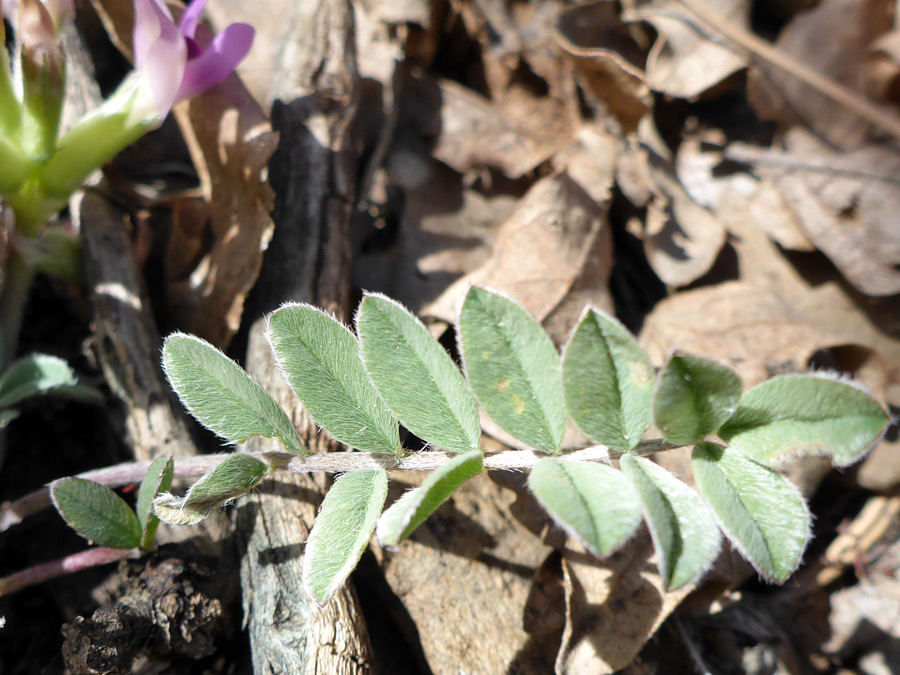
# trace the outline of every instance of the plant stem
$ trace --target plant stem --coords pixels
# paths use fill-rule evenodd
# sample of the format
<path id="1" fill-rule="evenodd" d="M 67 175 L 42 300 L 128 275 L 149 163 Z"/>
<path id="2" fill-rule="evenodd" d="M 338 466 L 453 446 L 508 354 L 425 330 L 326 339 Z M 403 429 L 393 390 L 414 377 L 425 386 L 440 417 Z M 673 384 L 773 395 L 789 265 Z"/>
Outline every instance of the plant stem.
<path id="1" fill-rule="evenodd" d="M 104 547 L 96 547 L 50 562 L 38 565 L 15 573 L 0 579 L 0 596 L 6 595 L 36 584 L 67 574 L 129 558 L 139 558 L 143 552 L 139 549 L 116 549 Z"/>
<path id="2" fill-rule="evenodd" d="M 13 242 L 6 260 L 6 267 L 2 290 L 0 294 L 0 342 L 0 371 L 4 370 L 11 363 L 15 356 L 24 313 L 24 309 L 35 273 L 33 268 L 26 261 Z"/>

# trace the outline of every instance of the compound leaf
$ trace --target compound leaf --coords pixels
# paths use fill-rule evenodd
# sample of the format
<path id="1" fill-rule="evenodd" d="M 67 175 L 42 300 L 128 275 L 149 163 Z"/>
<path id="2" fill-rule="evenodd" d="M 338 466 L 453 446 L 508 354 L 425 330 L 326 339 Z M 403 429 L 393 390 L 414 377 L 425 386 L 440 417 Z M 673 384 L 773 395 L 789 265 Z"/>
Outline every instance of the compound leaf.
<path id="1" fill-rule="evenodd" d="M 718 429 L 734 412 L 741 396 L 742 386 L 739 376 L 731 369 L 709 360 L 681 353 L 672 353 L 659 377 L 654 399 L 654 422 L 667 441 L 679 445 L 689 444 Z"/>
<path id="2" fill-rule="evenodd" d="M 269 464 L 245 453 L 235 453 L 224 460 L 197 481 L 182 498 L 166 493 L 159 495 L 153 502 L 154 513 L 165 523 L 175 525 L 193 525 L 206 518 L 216 509 L 251 490 L 263 480 L 269 471 Z"/>
<path id="3" fill-rule="evenodd" d="M 320 606 L 326 604 L 343 583 L 356 566 L 372 535 L 386 498 L 388 481 L 387 474 L 383 469 L 353 471 L 336 480 L 323 501 L 322 505 L 306 544 L 303 566 L 303 580 L 305 588 Z"/>
<path id="4" fill-rule="evenodd" d="M 427 442 L 441 449 L 453 452 L 464 452 L 480 449 L 480 425 L 476 403 L 461 373 L 449 355 L 431 335 L 421 322 L 398 303 L 386 297 L 374 294 L 365 296 L 355 317 L 366 369 L 374 385 L 393 413 L 405 427 Z"/>
<path id="5" fill-rule="evenodd" d="M 317 423 L 339 441 L 351 447 L 370 452 L 398 454 L 401 450 L 397 421 L 376 391 L 361 361 L 359 343 L 355 336 L 339 322 L 311 305 L 298 304 L 283 307 L 275 312 L 269 320 L 267 335 L 285 378 Z"/>
<path id="6" fill-rule="evenodd" d="M 712 443 L 700 443 L 693 449 L 692 462 L 694 476 L 701 493 L 710 506 L 722 529 L 734 545 L 765 580 L 783 583 L 797 567 L 810 536 L 810 514 L 805 501 L 797 489 L 787 478 L 739 454 Z"/>
<path id="7" fill-rule="evenodd" d="M 760 463 L 771 465 L 793 453 L 809 453 L 829 456 L 835 465 L 843 467 L 853 463 L 875 445 L 885 432 L 889 418 L 877 403 L 864 391 L 848 383 L 813 375 L 788 375 L 771 379 L 751 389 L 741 400 L 735 413 L 717 433 L 735 449 Z"/>
<path id="8" fill-rule="evenodd" d="M 629 450 L 635 447 L 650 424 L 655 373 L 649 358 L 626 328 L 615 319 L 595 309 L 588 308 L 582 316 L 565 349 L 563 363 L 563 379 L 568 410 L 578 427 L 593 441 L 618 450 Z"/>
<path id="9" fill-rule="evenodd" d="M 623 472 L 632 480 L 641 498 L 644 513 L 658 557 L 661 576 L 669 589 L 676 589 L 694 580 L 707 570 L 715 558 L 721 546 L 721 533 L 712 513 L 697 493 L 666 470 L 646 458 L 625 454 L 620 461 Z"/>
<path id="10" fill-rule="evenodd" d="M 552 341 L 540 325 L 520 306 L 508 298 L 478 287 L 472 287 L 465 298 L 459 318 L 459 343 L 467 377 L 478 400 L 485 412 L 507 432 L 535 449 L 552 453 L 559 451 L 566 425 L 567 415 L 560 370 L 560 358 Z"/>
<path id="11" fill-rule="evenodd" d="M 379 541 L 384 547 L 393 548 L 399 545 L 463 484 L 483 470 L 483 454 L 479 451 L 470 451 L 454 457 L 440 468 L 430 473 L 422 485 L 407 492 L 382 514 L 378 521 L 376 532 Z"/>
<path id="12" fill-rule="evenodd" d="M 111 548 L 124 549 L 136 548 L 140 545 L 142 529 L 134 512 L 123 499 L 108 487 L 85 479 L 71 477 L 57 480 L 50 484 L 51 498 L 56 509 L 69 525 L 80 535 L 94 544 Z"/>
<path id="13" fill-rule="evenodd" d="M 135 511 L 142 529 L 141 548 L 149 548 L 152 543 L 159 525 L 159 519 L 153 512 L 153 502 L 160 493 L 168 491 L 171 487 L 174 474 L 174 461 L 171 455 L 158 458 L 152 462 L 139 487 Z"/>
<path id="14" fill-rule="evenodd" d="M 529 475 L 528 486 L 541 504 L 558 524 L 568 533 L 578 538 L 590 552 L 598 556 L 606 556 L 618 549 L 631 537 L 641 520 L 641 501 L 635 488 L 622 472 L 606 465 L 585 462 L 563 461 L 548 457 L 538 461 Z"/>
<path id="15" fill-rule="evenodd" d="M 226 440 L 235 443 L 240 443 L 253 436 L 276 437 L 281 441 L 287 451 L 302 454 L 306 452 L 289 418 L 275 400 L 238 365 L 209 343 L 191 335 L 176 333 L 166 339 L 163 350 L 163 363 L 168 380 L 184 405 L 199 422 Z"/>

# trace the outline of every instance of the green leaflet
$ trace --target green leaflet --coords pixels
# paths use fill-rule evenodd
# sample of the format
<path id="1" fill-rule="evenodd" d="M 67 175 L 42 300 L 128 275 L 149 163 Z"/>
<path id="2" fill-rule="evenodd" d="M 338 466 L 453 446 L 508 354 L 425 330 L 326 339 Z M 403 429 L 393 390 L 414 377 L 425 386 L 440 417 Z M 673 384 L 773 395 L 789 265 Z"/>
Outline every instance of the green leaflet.
<path id="1" fill-rule="evenodd" d="M 368 544 L 387 495 L 387 474 L 383 469 L 351 472 L 337 479 L 324 500 L 306 544 L 303 565 L 303 581 L 305 587 L 317 604 L 324 605 L 343 584 L 355 567 Z"/>
<path id="2" fill-rule="evenodd" d="M 711 512 L 697 493 L 666 470 L 646 458 L 625 454 L 620 461 L 622 470 L 631 480 L 637 489 L 643 504 L 643 509 L 659 560 L 660 573 L 668 589 L 676 589 L 693 581 L 709 568 L 721 547 L 721 533 Z"/>
<path id="3" fill-rule="evenodd" d="M 0 408 L 7 408 L 33 396 L 50 393 L 88 402 L 102 402 L 102 397 L 95 389 L 79 382 L 73 370 L 65 360 L 45 354 L 31 354 L 20 359 L 11 364 L 0 378 Z"/>
<path id="4" fill-rule="evenodd" d="M 480 425 L 476 403 L 462 375 L 448 354 L 430 334 L 423 324 L 398 303 L 379 295 L 366 295 L 356 315 L 357 329 L 361 342 L 365 366 L 373 383 L 388 406 L 401 423 L 420 438 L 440 449 L 455 452 L 480 450 Z"/>
<path id="5" fill-rule="evenodd" d="M 740 379 L 734 371 L 715 362 L 681 353 L 672 353 L 659 377 L 654 399 L 654 421 L 664 438 L 671 443 L 678 445 L 691 444 L 719 428 L 734 413 L 741 395 L 742 387 Z"/>
<path id="6" fill-rule="evenodd" d="M 137 517 L 127 503 L 108 487 L 88 480 L 71 477 L 57 480 L 50 484 L 51 498 L 56 509 L 69 525 L 80 535 L 96 545 L 120 549 L 136 548 L 140 545 L 142 530 Z"/>
<path id="7" fill-rule="evenodd" d="M 751 389 L 741 400 L 735 413 L 717 433 L 735 449 L 760 463 L 771 465 L 791 454 L 803 452 L 830 456 L 835 465 L 842 467 L 853 463 L 877 443 L 886 429 L 889 419 L 879 405 L 865 392 L 845 382 L 812 375 L 790 375 L 771 379 Z"/>
<path id="8" fill-rule="evenodd" d="M 634 448 L 650 425 L 655 372 L 649 358 L 629 332 L 615 319 L 595 309 L 588 308 L 583 314 L 565 349 L 563 363 L 563 378 L 568 409 L 577 426 L 593 441 L 617 450 L 627 451 Z"/>
<path id="9" fill-rule="evenodd" d="M 169 493 L 160 494 L 153 502 L 153 509 L 159 519 L 171 525 L 193 525 L 208 517 L 214 510 L 248 492 L 261 482 L 269 472 L 269 464 L 243 452 L 231 455 L 202 477 L 191 487 L 183 498 L 179 498 Z"/>
<path id="10" fill-rule="evenodd" d="M 779 583 L 784 582 L 797 567 L 810 536 L 810 515 L 806 503 L 795 486 L 783 476 L 739 454 L 712 443 L 700 443 L 693 449 L 692 462 L 694 476 L 700 490 L 725 533 L 734 545 L 765 579 Z"/>
<path id="11" fill-rule="evenodd" d="M 341 323 L 313 306 L 297 304 L 283 307 L 275 312 L 269 320 L 267 336 L 286 380 L 317 423 L 339 441 L 351 447 L 370 452 L 397 454 L 401 452 L 397 422 L 373 386 L 361 361 L 359 342 Z"/>
<path id="12" fill-rule="evenodd" d="M 559 451 L 566 425 L 567 414 L 561 380 L 559 355 L 546 332 L 524 309 L 510 299 L 478 287 L 472 287 L 466 296 L 459 319 L 459 343 L 467 377 L 479 402 L 488 415 L 510 434 L 537 450 L 554 453 Z"/>
<path id="13" fill-rule="evenodd" d="M 590 552 L 598 556 L 606 556 L 621 547 L 635 531 L 641 520 L 641 501 L 632 483 L 619 471 L 607 465 L 573 461 L 563 461 L 548 457 L 538 461 L 529 475 L 528 486 L 541 504 L 558 524 L 568 533 L 578 538 Z"/>
<path id="14" fill-rule="evenodd" d="M 163 363 L 169 382 L 185 406 L 200 423 L 230 442 L 240 443 L 253 436 L 277 437 L 288 452 L 307 454 L 287 415 L 268 393 L 234 362 L 210 344 L 196 337 L 176 332 L 166 339 L 163 351 Z"/>
<path id="15" fill-rule="evenodd" d="M 171 455 L 158 458 L 152 462 L 139 487 L 135 511 L 142 529 L 141 548 L 148 548 L 152 545 L 159 523 L 159 519 L 152 511 L 154 499 L 162 492 L 168 491 L 171 487 L 174 474 L 174 461 Z"/>
<path id="16" fill-rule="evenodd" d="M 456 456 L 443 466 L 430 473 L 422 485 L 407 492 L 381 515 L 378 521 L 376 531 L 377 537 L 382 546 L 393 548 L 398 546 L 464 483 L 483 470 L 483 454 L 479 451 L 471 451 Z"/>

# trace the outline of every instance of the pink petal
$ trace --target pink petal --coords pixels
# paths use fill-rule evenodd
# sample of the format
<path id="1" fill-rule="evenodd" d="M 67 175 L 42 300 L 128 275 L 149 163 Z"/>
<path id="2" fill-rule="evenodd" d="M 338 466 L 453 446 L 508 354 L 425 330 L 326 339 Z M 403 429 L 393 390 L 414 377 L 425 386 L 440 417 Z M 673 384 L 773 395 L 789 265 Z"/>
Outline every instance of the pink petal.
<path id="1" fill-rule="evenodd" d="M 152 44 L 158 40 L 174 45 L 176 40 L 181 41 L 182 37 L 175 26 L 169 10 L 161 0 L 134 0 L 135 16 L 133 35 L 133 45 L 136 70 L 142 70 L 147 61 Z"/>
<path id="2" fill-rule="evenodd" d="M 182 35 L 188 38 L 193 38 L 195 33 L 198 22 L 207 0 L 193 0 L 185 10 L 181 17 L 179 24 L 179 29 Z"/>
<path id="3" fill-rule="evenodd" d="M 158 40 L 151 44 L 146 56 L 146 62 L 140 71 L 149 85 L 161 117 L 165 117 L 177 99 L 177 95 L 182 78 L 182 74 L 185 73 L 187 60 L 187 46 L 179 34 L 179 41 L 174 44 Z"/>
<path id="4" fill-rule="evenodd" d="M 232 24 L 216 36 L 201 56 L 188 62 L 175 100 L 181 100 L 203 93 L 225 80 L 247 54 L 252 44 L 255 30 L 249 24 Z"/>

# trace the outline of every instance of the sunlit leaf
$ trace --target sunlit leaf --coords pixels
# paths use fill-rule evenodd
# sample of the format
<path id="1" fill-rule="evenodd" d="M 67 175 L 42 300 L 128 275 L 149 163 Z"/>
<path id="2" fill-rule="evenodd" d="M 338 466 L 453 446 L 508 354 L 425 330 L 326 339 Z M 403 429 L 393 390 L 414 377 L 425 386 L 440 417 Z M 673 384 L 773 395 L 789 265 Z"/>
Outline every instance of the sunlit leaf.
<path id="1" fill-rule="evenodd" d="M 303 580 L 305 588 L 319 605 L 325 605 L 342 585 L 356 566 L 373 533 L 387 494 L 387 473 L 382 469 L 351 472 L 337 479 L 324 500 L 306 544 L 303 565 Z"/>
<path id="2" fill-rule="evenodd" d="M 199 422 L 223 438 L 234 443 L 240 443 L 253 436 L 277 437 L 288 452 L 307 454 L 294 428 L 284 411 L 267 392 L 233 361 L 207 342 L 193 336 L 177 333 L 166 338 L 163 353 L 163 362 L 169 382 L 185 406 Z"/>
<path id="3" fill-rule="evenodd" d="M 740 379 L 734 371 L 715 362 L 686 354 L 672 353 L 659 377 L 654 399 L 654 421 L 664 438 L 671 443 L 681 445 L 690 444 L 719 428 L 733 413 L 741 396 L 742 386 Z"/>
<path id="4" fill-rule="evenodd" d="M 472 287 L 466 296 L 459 318 L 459 342 L 467 377 L 478 400 L 485 412 L 506 431 L 532 448 L 553 453 L 559 451 L 566 425 L 567 415 L 562 386 L 560 357 L 546 332 L 526 311 L 510 299 L 478 287 Z"/>
<path id="5" fill-rule="evenodd" d="M 431 335 L 422 323 L 398 303 L 381 295 L 367 295 L 361 304 L 356 319 L 366 369 L 380 394 L 399 421 L 416 435 L 438 448 L 453 452 L 464 452 L 480 449 L 480 426 L 476 403 L 461 373 L 449 355 Z"/>
<path id="6" fill-rule="evenodd" d="M 158 458 L 152 462 L 139 488 L 135 512 L 142 528 L 141 547 L 148 548 L 152 543 L 159 525 L 159 519 L 152 511 L 154 499 L 162 492 L 168 491 L 171 487 L 174 474 L 174 460 L 170 455 Z"/>
<path id="7" fill-rule="evenodd" d="M 483 470 L 483 454 L 479 451 L 471 451 L 456 456 L 437 470 L 430 473 L 422 485 L 407 492 L 382 514 L 378 521 L 376 533 L 379 541 L 383 546 L 391 548 L 397 546 L 401 543 L 463 484 Z"/>
<path id="8" fill-rule="evenodd" d="M 606 465 L 585 462 L 563 461 L 548 457 L 537 462 L 528 477 L 528 486 L 540 503 L 563 529 L 580 540 L 594 555 L 605 556 L 620 548 L 632 535 L 641 521 L 641 501 L 635 488 L 622 472 Z"/>
<path id="9" fill-rule="evenodd" d="M 637 489 L 643 504 L 643 509 L 659 560 L 660 573 L 668 589 L 676 589 L 694 580 L 710 567 L 721 546 L 721 533 L 712 513 L 697 493 L 666 470 L 646 458 L 625 454 L 620 460 L 622 470 L 632 481 Z"/>
<path id="10" fill-rule="evenodd" d="M 248 492 L 261 482 L 269 472 L 268 464 L 250 455 L 242 453 L 236 453 L 228 457 L 197 481 L 181 499 L 169 493 L 160 494 L 153 502 L 153 510 L 162 521 L 172 525 L 193 525 L 208 517 L 214 510 Z"/>
<path id="11" fill-rule="evenodd" d="M 0 408 L 7 408 L 16 404 L 27 398 L 38 395 L 49 394 L 95 403 L 102 403 L 102 397 L 95 389 L 80 382 L 72 369 L 64 359 L 44 354 L 31 354 L 20 359 L 11 364 L 0 378 Z"/>
<path id="12" fill-rule="evenodd" d="M 318 424 L 340 442 L 364 451 L 395 454 L 401 451 L 397 421 L 374 388 L 361 361 L 359 342 L 343 325 L 317 308 L 301 304 L 282 307 L 271 316 L 268 327 L 268 338 L 287 382 Z"/>
<path id="13" fill-rule="evenodd" d="M 790 375 L 771 379 L 751 389 L 742 398 L 735 413 L 717 433 L 736 450 L 761 463 L 773 464 L 793 453 L 806 453 L 830 456 L 836 466 L 846 466 L 856 461 L 877 443 L 884 433 L 889 421 L 885 412 L 866 392 L 846 382 L 810 375 Z"/>
<path id="14" fill-rule="evenodd" d="M 695 480 L 723 530 L 731 542 L 765 579 L 780 583 L 786 580 L 797 567 L 810 536 L 810 514 L 805 501 L 795 486 L 785 477 L 733 451 L 712 443 L 699 443 L 693 450 L 692 463 Z"/>
<path id="15" fill-rule="evenodd" d="M 583 433 L 596 442 L 618 450 L 628 450 L 634 448 L 650 425 L 655 373 L 649 358 L 626 328 L 613 318 L 595 309 L 588 309 L 582 316 L 565 349 L 563 365 L 563 374 L 566 401 L 570 415 Z"/>
<path id="16" fill-rule="evenodd" d="M 96 545 L 121 549 L 137 548 L 140 543 L 142 531 L 136 515 L 126 502 L 108 487 L 80 478 L 71 477 L 54 481 L 50 486 L 51 498 L 56 509 L 69 525 L 80 535 Z"/>

